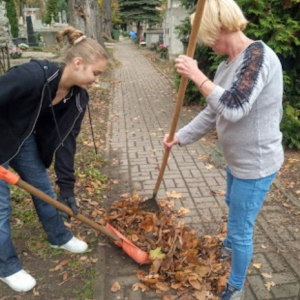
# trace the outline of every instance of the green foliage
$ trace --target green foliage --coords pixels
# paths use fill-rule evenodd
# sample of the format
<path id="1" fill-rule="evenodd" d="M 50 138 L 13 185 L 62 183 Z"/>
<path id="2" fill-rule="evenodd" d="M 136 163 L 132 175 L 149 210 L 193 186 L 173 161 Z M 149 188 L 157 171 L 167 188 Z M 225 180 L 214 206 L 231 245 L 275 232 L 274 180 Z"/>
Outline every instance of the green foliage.
<path id="1" fill-rule="evenodd" d="M 52 19 L 51 16 L 53 13 L 53 18 L 57 23 L 58 19 L 59 5 L 61 1 L 59 0 L 49 0 L 47 1 L 46 10 L 46 14 L 43 18 L 43 22 L 47 24 L 50 24 Z"/>
<path id="2" fill-rule="evenodd" d="M 159 11 L 154 8 L 161 6 L 161 0 L 119 0 L 119 5 L 120 17 L 126 22 L 141 22 L 145 21 L 150 24 L 157 23 L 161 23 L 161 16 Z"/>
<path id="3" fill-rule="evenodd" d="M 18 18 L 17 16 L 15 4 L 13 0 L 6 0 L 6 5 L 7 17 L 8 17 L 11 28 L 10 28 L 12 36 L 15 38 L 17 38 L 19 33 L 18 22 Z"/>
<path id="4" fill-rule="evenodd" d="M 293 148 L 300 149 L 300 107 L 299 103 L 295 108 L 288 104 L 284 104 L 284 111 L 283 118 L 281 124 L 281 130 L 283 134 L 283 143 L 290 148 Z"/>
<path id="5" fill-rule="evenodd" d="M 300 149 L 300 118 L 299 114 L 300 82 L 299 76 L 300 70 L 300 53 L 299 49 L 300 43 L 300 9 L 299 0 L 288 0 L 284 1 L 280 0 L 237 0 L 237 2 L 242 9 L 249 22 L 248 26 L 245 31 L 246 35 L 255 40 L 262 40 L 272 48 L 278 56 L 282 64 L 284 72 L 284 112 L 281 127 L 284 137 L 284 143 L 290 147 L 295 147 Z M 216 69 L 221 60 L 225 58 L 218 57 L 211 51 L 202 47 L 199 50 L 197 46 L 194 58 L 197 59 L 199 67 L 208 77 L 213 78 Z M 191 28 L 189 22 L 189 18 L 186 18 L 177 28 L 178 36 L 186 46 L 188 41 Z M 203 101 L 198 91 L 193 84 L 189 83 L 186 92 L 185 104 L 197 101 Z M 191 12 L 194 11 L 196 0 L 181 0 L 181 5 L 185 7 Z M 175 81 L 179 83 L 178 76 Z"/>

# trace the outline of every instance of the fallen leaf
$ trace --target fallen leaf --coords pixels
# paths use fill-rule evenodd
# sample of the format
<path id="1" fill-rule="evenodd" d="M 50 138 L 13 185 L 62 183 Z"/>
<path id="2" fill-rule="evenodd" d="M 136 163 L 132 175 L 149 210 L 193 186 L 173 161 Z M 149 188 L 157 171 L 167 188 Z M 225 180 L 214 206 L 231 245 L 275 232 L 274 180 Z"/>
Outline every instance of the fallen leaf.
<path id="1" fill-rule="evenodd" d="M 199 281 L 200 280 L 195 279 L 197 280 L 189 280 L 190 285 L 195 289 L 197 290 L 201 290 L 202 287 Z"/>
<path id="2" fill-rule="evenodd" d="M 262 265 L 261 263 L 254 263 L 252 264 L 256 269 L 260 269 Z"/>
<path id="3" fill-rule="evenodd" d="M 269 292 L 273 286 L 274 287 L 276 284 L 272 281 L 270 282 L 268 282 L 265 284 L 264 285 Z"/>
<path id="4" fill-rule="evenodd" d="M 107 244 L 99 242 L 98 245 L 98 246 L 103 247 L 107 245 Z"/>
<path id="5" fill-rule="evenodd" d="M 167 191 L 166 193 L 167 197 L 171 198 L 178 199 L 182 198 L 182 194 L 181 193 L 177 193 L 176 191 L 169 192 Z"/>
<path id="6" fill-rule="evenodd" d="M 61 262 L 54 268 L 49 269 L 50 273 L 51 272 L 59 270 L 69 262 L 69 260 L 64 260 Z"/>
<path id="7" fill-rule="evenodd" d="M 142 283 L 135 283 L 134 285 L 133 283 L 132 289 L 133 291 L 137 291 L 138 289 L 142 290 L 142 292 L 148 291 L 149 289 L 150 288 L 146 285 Z"/>
<path id="8" fill-rule="evenodd" d="M 34 297 L 35 296 L 39 296 L 40 295 L 38 291 L 38 289 L 37 291 L 34 287 L 33 292 Z"/>
<path id="9" fill-rule="evenodd" d="M 194 296 L 196 299 L 197 300 L 206 300 L 206 289 L 205 289 L 201 291 L 196 291 L 194 292 Z"/>
<path id="10" fill-rule="evenodd" d="M 165 258 L 165 254 L 161 252 L 161 247 L 158 247 L 154 250 L 150 250 L 149 255 L 150 259 L 153 260 L 157 259 L 161 259 Z"/>
<path id="11" fill-rule="evenodd" d="M 68 273 L 66 271 L 63 275 L 63 281 L 67 280 L 68 278 Z"/>
<path id="12" fill-rule="evenodd" d="M 157 281 L 156 286 L 159 290 L 164 292 L 169 291 L 170 287 L 165 283 L 163 282 L 158 282 Z"/>
<path id="13" fill-rule="evenodd" d="M 209 164 L 204 167 L 208 170 L 210 170 L 214 168 L 213 165 L 212 165 Z"/>
<path id="14" fill-rule="evenodd" d="M 111 292 L 116 293 L 114 292 L 118 292 L 121 288 L 120 284 L 118 283 L 120 282 L 115 282 L 112 286 L 111 288 Z"/>
<path id="15" fill-rule="evenodd" d="M 261 273 L 261 275 L 265 278 L 269 279 L 273 277 L 271 274 L 265 273 Z"/>
<path id="16" fill-rule="evenodd" d="M 185 215 L 186 214 L 190 213 L 190 210 L 188 208 L 182 207 L 178 210 L 178 214 L 181 216 Z"/>

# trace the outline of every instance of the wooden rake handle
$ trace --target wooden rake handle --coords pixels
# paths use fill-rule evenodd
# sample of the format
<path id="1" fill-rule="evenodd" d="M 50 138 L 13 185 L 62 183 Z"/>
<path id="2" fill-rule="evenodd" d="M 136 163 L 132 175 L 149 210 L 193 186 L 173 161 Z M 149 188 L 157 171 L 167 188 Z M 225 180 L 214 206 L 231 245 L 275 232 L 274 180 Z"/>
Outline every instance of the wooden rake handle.
<path id="1" fill-rule="evenodd" d="M 206 0 L 198 0 L 190 37 L 186 55 L 193 58 L 195 50 L 197 41 L 197 37 L 202 18 L 203 13 Z M 177 96 L 176 105 L 174 110 L 173 117 L 169 133 L 168 141 L 170 142 L 173 140 L 175 133 L 181 109 L 183 102 L 188 80 L 187 78 L 181 77 L 180 85 Z M 162 163 L 157 180 L 154 190 L 154 195 L 156 195 L 159 189 L 165 170 L 170 152 L 171 149 L 165 149 L 164 155 Z"/>
<path id="2" fill-rule="evenodd" d="M 54 199 L 40 190 L 36 188 L 24 181 L 16 174 L 8 170 L 1 166 L 0 167 L 0 179 L 1 179 L 9 183 L 17 186 L 28 192 L 32 195 L 53 206 L 59 210 L 64 212 L 85 224 L 103 234 L 107 236 L 116 242 L 122 242 L 117 235 L 116 235 L 103 226 L 99 224 L 80 214 L 74 215 L 72 210 L 67 206 Z"/>

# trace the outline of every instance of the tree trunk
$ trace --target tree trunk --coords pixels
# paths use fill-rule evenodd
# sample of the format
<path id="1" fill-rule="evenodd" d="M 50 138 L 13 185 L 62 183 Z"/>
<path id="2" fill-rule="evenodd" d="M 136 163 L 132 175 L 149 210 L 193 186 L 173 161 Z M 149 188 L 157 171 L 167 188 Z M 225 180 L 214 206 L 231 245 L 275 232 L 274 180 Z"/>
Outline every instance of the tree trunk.
<path id="1" fill-rule="evenodd" d="M 137 23 L 137 35 L 136 42 L 139 46 L 141 35 L 141 23 L 139 20 Z"/>
<path id="2" fill-rule="evenodd" d="M 84 32 L 86 36 L 92 38 L 96 40 L 103 46 L 104 46 L 101 29 L 101 21 L 99 16 L 98 1 L 96 0 L 71 0 L 73 1 L 68 1 L 69 5 L 69 24 L 80 30 Z"/>
<path id="3" fill-rule="evenodd" d="M 109 38 L 111 38 L 112 25 L 111 25 L 112 7 L 112 0 L 103 0 L 102 5 L 102 30 L 105 35 Z"/>

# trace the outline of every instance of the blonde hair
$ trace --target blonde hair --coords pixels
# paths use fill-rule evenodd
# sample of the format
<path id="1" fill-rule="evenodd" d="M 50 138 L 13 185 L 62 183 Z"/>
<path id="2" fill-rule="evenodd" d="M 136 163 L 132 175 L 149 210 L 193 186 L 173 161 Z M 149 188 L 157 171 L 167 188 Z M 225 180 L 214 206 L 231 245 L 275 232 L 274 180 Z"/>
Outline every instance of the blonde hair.
<path id="1" fill-rule="evenodd" d="M 243 31 L 246 27 L 248 22 L 240 8 L 234 0 L 206 0 L 205 4 L 202 18 L 201 23 L 198 34 L 198 42 L 207 46 L 211 46 L 215 43 L 219 36 L 220 30 L 221 28 L 231 32 L 239 31 L 239 30 Z M 195 13 L 193 13 L 190 18 L 191 18 L 191 23 L 193 24 Z"/>
<path id="2" fill-rule="evenodd" d="M 103 59 L 107 60 L 108 56 L 106 52 L 100 44 L 96 40 L 86 37 L 83 32 L 71 26 L 68 26 L 58 33 L 56 37 L 57 41 L 61 44 L 66 38 L 67 44 L 63 51 L 62 58 L 62 62 L 66 64 L 72 61 L 76 57 L 81 57 L 84 63 L 89 64 L 95 63 L 98 59 Z"/>

